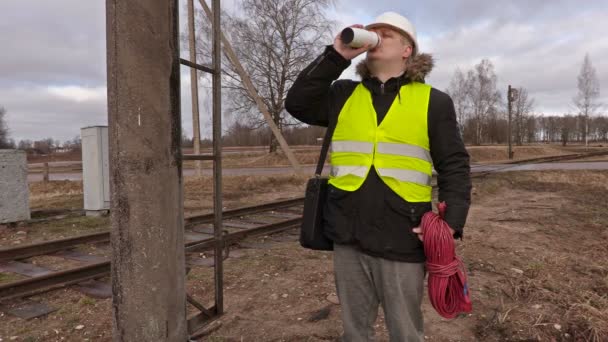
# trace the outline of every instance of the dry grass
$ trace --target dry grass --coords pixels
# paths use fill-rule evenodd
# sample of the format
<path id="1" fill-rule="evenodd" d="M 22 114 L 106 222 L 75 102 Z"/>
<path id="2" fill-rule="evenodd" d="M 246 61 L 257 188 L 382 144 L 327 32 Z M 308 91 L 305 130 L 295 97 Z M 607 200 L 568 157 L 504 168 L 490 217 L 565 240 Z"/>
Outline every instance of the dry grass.
<path id="1" fill-rule="evenodd" d="M 492 310 L 493 314 L 482 317 L 475 325 L 476 337 L 480 340 L 566 340 L 599 342 L 608 340 L 608 270 L 604 259 L 608 251 L 608 213 L 605 209 L 608 205 L 605 195 L 608 182 L 608 173 L 601 171 L 548 171 L 506 173 L 475 180 L 474 203 L 484 203 L 484 216 L 490 216 L 489 220 L 475 222 L 475 212 L 472 218 L 468 243 L 482 248 L 466 251 L 465 259 L 491 264 L 491 268 L 481 269 L 475 262 L 470 269 L 492 275 L 484 283 L 484 293 L 488 296 L 478 303 L 478 310 Z"/>
<path id="2" fill-rule="evenodd" d="M 258 176 L 226 176 L 222 178 L 222 185 L 223 191 L 228 192 L 267 191 L 281 190 L 286 187 L 290 188 L 294 187 L 298 188 L 305 183 L 310 176 L 306 175 L 287 174 L 285 175 Z M 208 193 L 212 193 L 213 187 L 213 178 L 205 176 L 203 177 L 186 177 L 184 186 L 186 194 Z"/>
<path id="3" fill-rule="evenodd" d="M 534 191 L 551 191 L 570 190 L 574 192 L 581 192 L 584 196 L 585 192 L 580 190 L 582 186 L 592 189 L 600 190 L 598 189 L 608 190 L 608 172 L 597 170 L 572 170 L 570 171 L 542 171 L 508 172 L 493 174 L 489 177 L 484 177 L 482 180 L 474 182 L 473 191 L 473 195 L 484 196 L 488 195 L 492 196 L 497 195 L 506 188 L 510 188 L 517 187 L 523 189 Z"/>
<path id="4" fill-rule="evenodd" d="M 290 165 L 289 161 L 285 154 L 281 151 L 273 154 L 266 154 L 260 157 L 247 163 L 243 163 L 243 165 L 260 166 L 274 166 L 281 165 L 285 166 Z M 318 160 L 320 150 L 315 149 L 313 150 L 299 150 L 294 152 L 295 157 L 300 164 L 307 165 L 316 164 Z"/>
<path id="5" fill-rule="evenodd" d="M 608 340 L 608 295 L 601 296 L 594 292 L 588 291 L 578 294 L 578 300 L 571 305 L 565 316 L 570 323 L 574 336 L 574 340 L 593 341 L 604 341 Z"/>
<path id="6" fill-rule="evenodd" d="M 83 198 L 82 181 L 51 181 L 46 183 L 42 182 L 29 183 L 30 195 L 30 206 L 32 210 L 49 209 L 81 209 L 83 206 Z"/>
<path id="7" fill-rule="evenodd" d="M 501 145 L 496 145 L 494 146 L 467 146 L 467 150 L 469 153 L 472 162 L 496 162 L 508 160 L 507 146 Z M 532 145 L 528 146 L 513 146 L 514 158 L 516 160 L 526 159 L 540 157 L 570 154 L 571 152 L 566 151 L 556 145 Z"/>
<path id="8" fill-rule="evenodd" d="M 303 193 L 304 187 L 308 177 L 304 175 L 287 174 L 283 175 L 259 176 L 223 176 L 222 184 L 225 204 L 229 206 L 238 205 L 239 199 L 244 199 L 256 196 L 266 197 L 270 200 L 284 196 L 290 197 L 289 193 Z M 82 209 L 83 198 L 82 181 L 51 181 L 47 183 L 35 182 L 30 184 L 30 204 L 33 209 Z M 186 209 L 195 211 L 206 210 L 212 208 L 213 180 L 209 175 L 201 177 L 185 177 L 184 184 Z"/>
<path id="9" fill-rule="evenodd" d="M 14 246 L 64 238 L 103 231 L 109 229 L 110 224 L 109 217 L 98 217 L 76 216 L 72 215 L 59 220 L 44 221 L 28 223 L 17 227 L 4 229 L 0 230 L 0 247 Z"/>
<path id="10" fill-rule="evenodd" d="M 270 154 L 265 151 L 255 151 L 225 154 L 222 157 L 222 166 L 226 168 L 236 168 L 265 167 L 288 166 L 291 165 L 285 154 L 279 150 L 278 152 Z M 301 165 L 309 165 L 316 164 L 319 156 L 320 148 L 316 147 L 297 149 L 293 151 L 296 158 Z M 184 168 L 195 168 L 195 161 L 184 161 Z M 202 164 L 203 168 L 212 168 L 212 162 L 207 161 L 203 161 Z"/>
<path id="11" fill-rule="evenodd" d="M 603 188 L 608 190 L 608 172 L 604 171 L 588 170 L 575 170 L 571 171 L 543 171 L 523 172 L 511 174 L 517 178 L 517 183 L 525 185 L 527 183 L 537 183 L 567 186 L 571 186 L 573 185 L 578 187 L 582 186 L 594 188 Z"/>
<path id="12" fill-rule="evenodd" d="M 30 198 L 47 198 L 61 196 L 65 195 L 82 194 L 82 181 L 69 181 L 65 180 L 63 181 L 51 181 L 46 183 L 42 182 L 38 182 L 30 183 L 29 187 L 30 191 Z"/>
<path id="13" fill-rule="evenodd" d="M 294 197 L 294 193 L 298 196 L 303 196 L 306 182 L 309 177 L 304 175 L 287 174 L 285 175 L 259 176 L 227 176 L 222 178 L 223 198 L 223 205 L 225 209 L 247 206 Z M 185 181 L 184 208 L 187 215 L 195 215 L 204 212 L 209 212 L 213 206 L 213 181 L 212 177 L 203 176 L 205 177 L 186 177 Z"/>

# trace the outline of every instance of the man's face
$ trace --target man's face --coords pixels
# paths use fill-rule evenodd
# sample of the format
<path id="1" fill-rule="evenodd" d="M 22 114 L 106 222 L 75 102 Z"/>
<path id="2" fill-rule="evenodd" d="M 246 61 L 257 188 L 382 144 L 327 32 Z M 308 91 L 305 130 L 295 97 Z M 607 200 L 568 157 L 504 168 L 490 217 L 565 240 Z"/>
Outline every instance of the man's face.
<path id="1" fill-rule="evenodd" d="M 372 60 L 395 61 L 402 61 L 407 58 L 412 54 L 412 47 L 407 38 L 406 38 L 397 31 L 388 27 L 376 27 L 369 30 L 377 33 L 381 38 L 381 44 L 367 52 L 367 58 Z"/>

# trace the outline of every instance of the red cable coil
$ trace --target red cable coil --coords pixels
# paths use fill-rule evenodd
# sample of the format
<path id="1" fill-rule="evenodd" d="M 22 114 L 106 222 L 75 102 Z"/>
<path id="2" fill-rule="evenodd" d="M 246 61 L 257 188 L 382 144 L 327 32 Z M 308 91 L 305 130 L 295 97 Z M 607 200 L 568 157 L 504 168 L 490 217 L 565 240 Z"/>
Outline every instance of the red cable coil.
<path id="1" fill-rule="evenodd" d="M 454 240 L 449 226 L 443 219 L 446 207 L 445 201 L 437 205 L 439 213 L 429 212 L 424 214 L 421 224 L 424 240 L 424 251 L 427 259 L 426 266 L 429 273 L 428 282 L 428 292 L 431 304 L 440 315 L 445 318 L 453 318 L 462 312 L 470 312 L 472 308 L 467 281 L 466 270 L 464 264 L 456 254 Z"/>

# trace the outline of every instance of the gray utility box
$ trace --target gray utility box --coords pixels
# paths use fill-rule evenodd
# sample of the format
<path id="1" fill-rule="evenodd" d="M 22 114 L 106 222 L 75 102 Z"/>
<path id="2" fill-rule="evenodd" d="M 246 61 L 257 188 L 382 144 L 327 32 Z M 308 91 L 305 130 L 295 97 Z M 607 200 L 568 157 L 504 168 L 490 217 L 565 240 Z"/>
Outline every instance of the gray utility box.
<path id="1" fill-rule="evenodd" d="M 109 181 L 108 126 L 93 126 L 81 128 L 82 156 L 83 179 L 84 207 L 87 216 L 94 216 L 106 213 L 110 207 L 110 196 Z"/>
<path id="2" fill-rule="evenodd" d="M 0 152 L 0 223 L 9 223 L 26 220 L 30 220 L 29 196 L 28 179 L 27 181 L 28 171 L 26 153 L 20 150 L 1 149 Z"/>

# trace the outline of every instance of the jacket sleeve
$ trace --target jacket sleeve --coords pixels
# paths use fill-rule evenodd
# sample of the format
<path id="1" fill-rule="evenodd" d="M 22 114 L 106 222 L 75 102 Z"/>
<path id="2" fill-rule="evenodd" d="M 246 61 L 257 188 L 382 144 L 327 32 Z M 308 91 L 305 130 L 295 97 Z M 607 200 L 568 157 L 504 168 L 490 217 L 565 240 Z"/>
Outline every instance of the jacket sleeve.
<path id="1" fill-rule="evenodd" d="M 447 205 L 444 219 L 455 232 L 454 238 L 462 238 L 464 225 L 465 225 L 471 200 L 471 186 L 469 156 L 466 150 L 458 128 L 453 102 L 448 95 L 432 88 L 429 104 L 429 118 L 428 122 L 430 150 L 436 172 L 439 192 L 439 201 L 445 201 Z"/>
<path id="2" fill-rule="evenodd" d="M 342 57 L 330 44 L 321 55 L 301 72 L 289 90 L 285 102 L 285 107 L 288 112 L 297 119 L 307 124 L 323 126 L 327 127 L 331 110 L 331 105 L 337 101 L 337 97 L 342 96 L 344 92 L 339 89 L 344 86 L 343 82 L 336 82 L 332 84 L 349 65 L 351 62 Z"/>

